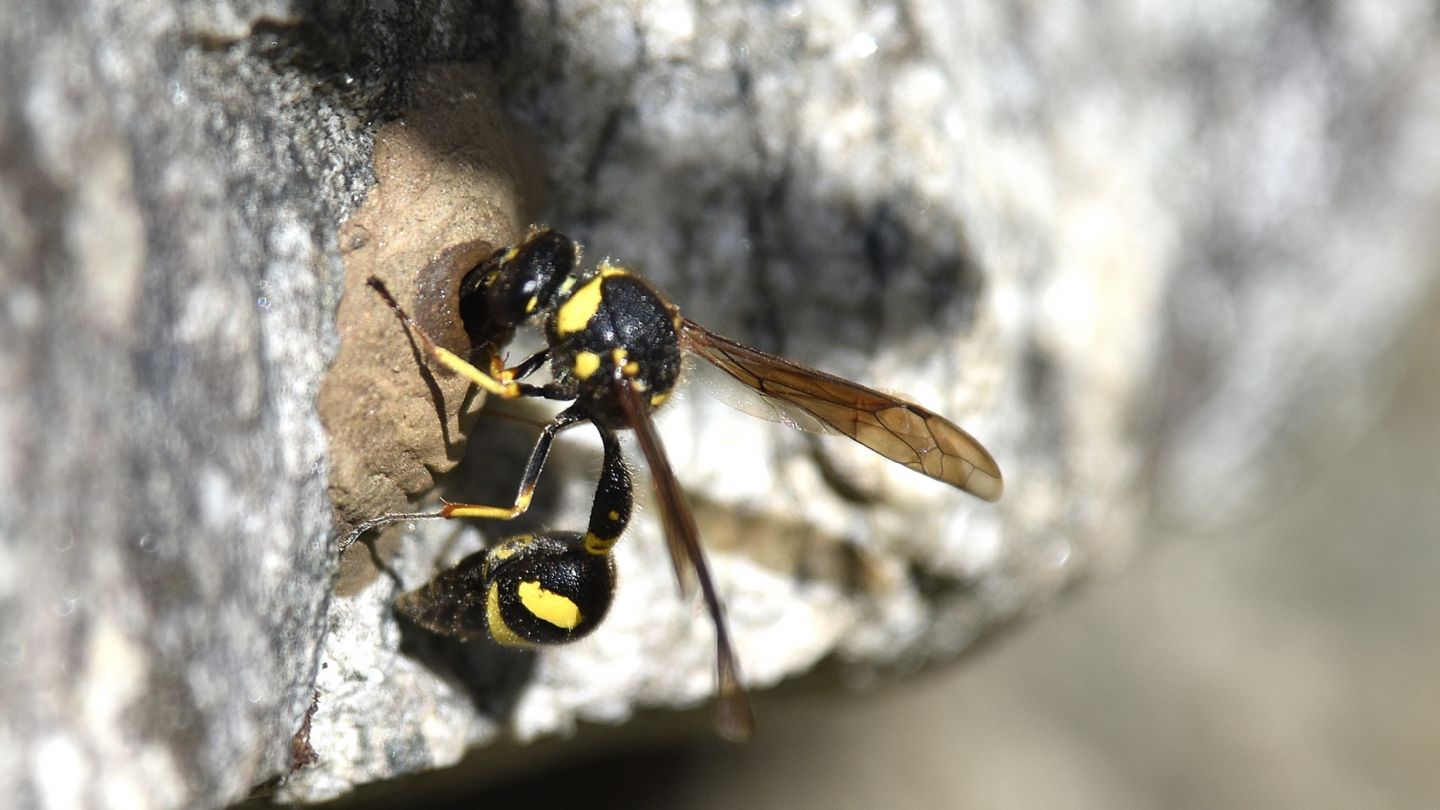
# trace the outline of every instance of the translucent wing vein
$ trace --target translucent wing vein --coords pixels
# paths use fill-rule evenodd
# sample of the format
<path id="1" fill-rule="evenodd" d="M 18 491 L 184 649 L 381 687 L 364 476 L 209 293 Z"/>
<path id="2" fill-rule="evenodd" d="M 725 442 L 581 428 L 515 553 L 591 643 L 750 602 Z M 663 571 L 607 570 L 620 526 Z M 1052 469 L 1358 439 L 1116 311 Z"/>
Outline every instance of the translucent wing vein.
<path id="1" fill-rule="evenodd" d="M 681 335 L 686 348 L 763 395 L 789 404 L 886 458 L 991 502 L 1003 494 L 1003 480 L 996 461 L 978 441 L 952 422 L 920 406 L 827 373 L 757 350 L 716 334 L 687 319 Z"/>

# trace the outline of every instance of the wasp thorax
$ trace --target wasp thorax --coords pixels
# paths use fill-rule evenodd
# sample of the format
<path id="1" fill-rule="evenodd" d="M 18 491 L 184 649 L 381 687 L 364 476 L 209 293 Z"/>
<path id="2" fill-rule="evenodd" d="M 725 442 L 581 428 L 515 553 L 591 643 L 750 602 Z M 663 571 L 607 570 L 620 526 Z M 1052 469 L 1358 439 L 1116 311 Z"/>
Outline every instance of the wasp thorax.
<path id="1" fill-rule="evenodd" d="M 611 429 L 628 428 L 627 419 L 616 399 L 615 380 L 622 378 L 645 395 L 647 403 L 656 404 L 677 384 L 682 366 L 676 310 L 649 283 L 625 270 L 608 265 L 579 285 L 559 306 L 547 324 L 547 339 L 552 351 L 552 369 L 556 377 L 584 407 L 587 417 Z"/>

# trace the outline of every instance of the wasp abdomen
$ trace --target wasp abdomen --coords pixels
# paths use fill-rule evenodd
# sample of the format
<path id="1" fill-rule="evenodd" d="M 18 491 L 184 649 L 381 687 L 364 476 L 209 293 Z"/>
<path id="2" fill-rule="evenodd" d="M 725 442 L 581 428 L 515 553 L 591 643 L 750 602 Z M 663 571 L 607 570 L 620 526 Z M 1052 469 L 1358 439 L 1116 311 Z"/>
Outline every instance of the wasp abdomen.
<path id="1" fill-rule="evenodd" d="M 499 643 L 514 646 L 561 644 L 581 638 L 593 631 L 606 615 L 613 599 L 615 572 L 612 556 L 588 552 L 582 535 L 574 532 L 554 532 L 540 535 L 524 535 L 508 539 L 489 552 L 485 564 L 484 615 L 491 637 Z"/>

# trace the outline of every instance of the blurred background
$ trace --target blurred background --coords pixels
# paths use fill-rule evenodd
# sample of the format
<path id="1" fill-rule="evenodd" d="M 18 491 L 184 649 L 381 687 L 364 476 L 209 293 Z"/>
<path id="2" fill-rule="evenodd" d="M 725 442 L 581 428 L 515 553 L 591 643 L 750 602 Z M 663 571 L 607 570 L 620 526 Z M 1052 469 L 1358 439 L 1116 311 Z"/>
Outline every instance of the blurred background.
<path id="1" fill-rule="evenodd" d="M 1127 567 L 1080 584 L 1052 609 L 958 663 L 865 693 L 808 698 L 798 689 L 759 698 L 762 731 L 750 746 L 730 746 L 701 737 L 689 747 L 622 747 L 617 756 L 562 762 L 527 779 L 502 783 L 455 806 L 553 806 L 691 808 L 1214 808 L 1432 808 L 1440 805 L 1440 480 L 1440 318 L 1433 318 L 1393 359 L 1401 373 L 1393 392 L 1377 392 L 1375 423 L 1358 441 L 1343 444 L 1262 512 L 1202 536 L 1167 532 Z"/>

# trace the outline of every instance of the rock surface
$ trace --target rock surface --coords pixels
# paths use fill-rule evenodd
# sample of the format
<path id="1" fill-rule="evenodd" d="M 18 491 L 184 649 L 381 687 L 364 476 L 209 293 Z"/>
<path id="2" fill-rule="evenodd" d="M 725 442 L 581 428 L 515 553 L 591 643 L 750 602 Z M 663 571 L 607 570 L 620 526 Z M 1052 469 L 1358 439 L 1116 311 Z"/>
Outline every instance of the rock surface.
<path id="1" fill-rule="evenodd" d="M 836 655 L 856 667 L 908 666 L 952 655 L 1134 547 L 1143 517 L 1191 524 L 1253 508 L 1264 489 L 1363 425 L 1384 388 L 1387 350 L 1434 287 L 1437 165 L 1436 19 L 1425 3 L 1252 10 L 1175 3 L 1140 14 L 1124 4 L 856 3 L 720 6 L 674 3 L 453 6 L 114 3 L 32 4 L 0 21 L 0 488 L 0 794 L 34 807 L 219 807 L 277 779 L 286 801 L 322 800 L 364 782 L 452 763 L 478 742 L 564 733 L 579 719 L 617 723 L 639 708 L 704 702 L 713 666 L 706 622 L 676 598 L 651 508 L 619 549 L 622 586 L 608 624 L 581 646 L 534 655 L 434 643 L 399 626 L 388 607 L 397 591 L 512 527 L 427 525 L 376 545 L 396 576 L 365 576 L 362 546 L 347 554 L 345 595 L 334 599 L 336 524 L 400 506 L 458 459 L 459 391 L 451 379 L 424 377 L 399 325 L 363 293 L 364 274 L 381 271 L 446 334 L 445 275 L 459 271 L 456 242 L 478 252 L 540 217 L 649 276 L 699 322 L 744 341 L 916 399 L 971 429 L 1002 463 L 1008 496 L 992 508 L 871 457 L 841 440 L 815 440 L 739 414 L 694 389 L 659 419 L 674 465 L 694 497 L 749 681 L 762 688 Z M 509 498 L 534 429 L 482 415 L 446 492 L 496 502 Z M 582 525 L 597 463 L 592 439 L 562 441 L 524 527 Z M 385 176 L 445 178 L 433 188 L 384 184 Z M 516 121 L 503 123 L 485 92 L 491 81 Z M 318 691 L 307 739 L 292 744 Z M 474 120 L 474 143 L 447 128 Z M 289 775 L 296 752 L 316 761 Z"/>

